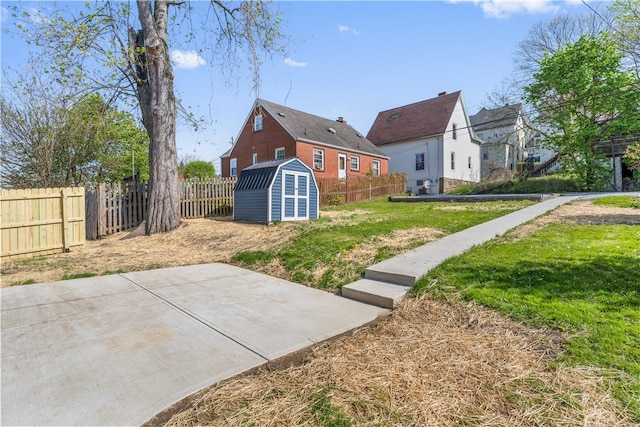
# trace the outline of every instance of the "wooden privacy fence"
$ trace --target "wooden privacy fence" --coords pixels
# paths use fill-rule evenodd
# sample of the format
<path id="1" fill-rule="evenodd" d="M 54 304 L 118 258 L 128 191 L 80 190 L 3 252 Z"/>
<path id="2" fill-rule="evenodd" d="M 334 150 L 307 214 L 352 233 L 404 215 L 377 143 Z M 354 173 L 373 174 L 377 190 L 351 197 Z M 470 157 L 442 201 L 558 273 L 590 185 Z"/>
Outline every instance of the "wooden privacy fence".
<path id="1" fill-rule="evenodd" d="M 87 218 L 86 233 L 87 239 L 93 240 L 111 234 L 136 228 L 144 219 L 147 211 L 148 182 L 133 181 L 125 183 L 99 184 L 94 188 L 88 189 L 86 202 Z M 184 219 L 199 218 L 210 216 L 226 216 L 232 214 L 233 200 L 233 188 L 237 178 L 216 178 L 200 180 L 195 178 L 179 181 L 179 201 L 180 217 Z"/>
<path id="2" fill-rule="evenodd" d="M 130 230 L 138 226 L 145 218 L 147 206 L 148 183 L 134 181 L 125 183 L 100 184 L 86 191 L 86 238 L 92 240 L 122 231 Z M 216 177 L 211 179 L 193 179 L 181 180 L 179 184 L 179 206 L 181 218 L 186 219 L 214 216 L 225 216 L 233 214 L 233 189 L 237 179 Z M 337 205 L 362 201 L 406 192 L 406 174 L 390 174 L 382 176 L 342 179 L 321 178 L 317 180 L 319 187 L 321 205 Z"/>
<path id="3" fill-rule="evenodd" d="M 99 184 L 92 188 L 88 188 L 86 192 L 86 236 L 88 240 L 94 240 L 101 237 L 137 227 L 143 220 L 146 214 L 147 206 L 147 182 L 131 181 L 124 183 Z"/>
<path id="4" fill-rule="evenodd" d="M 406 191 L 407 181 L 405 174 L 395 173 L 374 177 L 357 177 L 344 179 L 328 178 L 321 178 L 317 179 L 320 193 L 320 205 L 338 205 L 358 202 L 391 195 L 404 193 Z"/>
<path id="5" fill-rule="evenodd" d="M 214 179 L 207 179 L 203 180 L 195 179 L 183 180 L 180 184 L 180 212 L 181 218 L 200 218 L 210 216 L 227 216 L 233 214 L 233 189 L 237 180 L 235 177 L 229 178 L 218 177 Z"/>
<path id="6" fill-rule="evenodd" d="M 72 247 L 85 245 L 85 192 L 83 187 L 69 187 L 67 188 L 17 189 L 0 191 L 0 204 L 1 256 L 2 260 L 24 257 L 49 254 L 69 251 Z"/>

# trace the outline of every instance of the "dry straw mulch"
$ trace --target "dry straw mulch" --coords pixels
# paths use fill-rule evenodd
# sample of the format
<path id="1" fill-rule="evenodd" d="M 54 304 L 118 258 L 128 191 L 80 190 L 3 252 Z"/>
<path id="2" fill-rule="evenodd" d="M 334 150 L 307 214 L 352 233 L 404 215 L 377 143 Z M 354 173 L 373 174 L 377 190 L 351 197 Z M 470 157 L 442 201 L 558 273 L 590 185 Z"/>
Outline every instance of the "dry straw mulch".
<path id="1" fill-rule="evenodd" d="M 349 419 L 356 425 L 423 426 L 432 425 L 499 425 L 632 426 L 634 422 L 625 418 L 618 402 L 599 387 L 599 372 L 562 367 L 550 370 L 549 365 L 561 350 L 564 338 L 556 333 L 527 327 L 507 320 L 491 311 L 458 301 L 452 303 L 422 299 L 404 301 L 389 317 L 336 339 L 316 346 L 292 360 L 287 360 L 229 380 L 196 394 L 181 404 L 182 410 L 166 420 L 171 411 L 152 420 L 151 424 L 166 422 L 170 426 L 208 425 L 225 426 L 257 425 L 262 426 L 333 425 L 330 420 Z"/>
<path id="2" fill-rule="evenodd" d="M 38 283 L 60 280 L 65 276 L 88 273 L 101 275 L 109 272 L 132 271 L 215 262 L 228 262 L 235 253 L 250 250 L 267 250 L 281 245 L 300 231 L 299 224 L 287 223 L 279 224 L 278 227 L 233 222 L 230 218 L 185 220 L 176 230 L 168 233 L 124 239 L 129 232 L 118 233 L 96 241 L 87 241 L 84 247 L 71 252 L 54 255 L 43 258 L 19 260 L 4 262 L 2 266 L 2 286 L 5 287 L 21 281 L 32 280 Z"/>

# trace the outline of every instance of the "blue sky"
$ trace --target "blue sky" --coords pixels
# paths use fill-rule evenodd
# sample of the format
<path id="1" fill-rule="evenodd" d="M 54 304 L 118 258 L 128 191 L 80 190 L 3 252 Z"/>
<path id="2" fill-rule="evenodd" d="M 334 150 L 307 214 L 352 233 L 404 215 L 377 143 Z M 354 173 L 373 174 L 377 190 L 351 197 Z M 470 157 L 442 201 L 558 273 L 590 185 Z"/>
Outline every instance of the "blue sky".
<path id="1" fill-rule="evenodd" d="M 259 94 L 252 92 L 248 73 L 241 72 L 234 77 L 220 77 L 218 66 L 210 61 L 210 53 L 196 54 L 192 46 L 181 46 L 179 37 L 172 38 L 176 93 L 195 115 L 204 117 L 208 123 L 197 133 L 185 125 L 179 126 L 177 141 L 179 157 L 190 156 L 213 162 L 219 172 L 219 156 L 229 148 L 231 139 L 236 138 L 256 96 L 300 110 L 328 118 L 344 117 L 354 128 L 366 135 L 379 111 L 431 98 L 441 91 L 462 91 L 470 115 L 487 103 L 487 96 L 514 70 L 513 53 L 534 24 L 563 13 L 576 14 L 588 13 L 588 8 L 579 1 L 525 0 L 460 0 L 454 1 L 367 2 L 363 1 L 275 2 L 284 19 L 283 31 L 294 39 L 287 56 L 267 60 L 262 67 Z M 2 35 L 2 66 L 18 67 L 27 57 L 19 52 L 23 47 L 20 40 Z M 13 22 L 4 7 L 8 2 L 3 1 L 2 26 L 9 29 Z"/>

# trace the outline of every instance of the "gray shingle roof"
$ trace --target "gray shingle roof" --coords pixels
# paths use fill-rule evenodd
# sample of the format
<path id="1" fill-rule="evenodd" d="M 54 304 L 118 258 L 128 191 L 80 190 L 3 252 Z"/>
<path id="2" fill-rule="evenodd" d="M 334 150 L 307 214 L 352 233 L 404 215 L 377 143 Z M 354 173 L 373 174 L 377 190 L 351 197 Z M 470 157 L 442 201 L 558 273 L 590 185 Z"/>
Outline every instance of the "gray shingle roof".
<path id="1" fill-rule="evenodd" d="M 510 126 L 514 126 L 522 109 L 522 104 L 518 103 L 519 104 L 508 105 L 493 109 L 487 109 L 483 108 L 476 114 L 469 117 L 472 127 L 476 132 L 486 130 Z"/>
<path id="2" fill-rule="evenodd" d="M 320 117 L 261 99 L 257 99 L 257 103 L 263 106 L 275 120 L 279 122 L 295 139 L 344 149 L 349 151 L 365 153 L 380 157 L 387 158 L 387 156 L 362 134 L 346 123 Z"/>

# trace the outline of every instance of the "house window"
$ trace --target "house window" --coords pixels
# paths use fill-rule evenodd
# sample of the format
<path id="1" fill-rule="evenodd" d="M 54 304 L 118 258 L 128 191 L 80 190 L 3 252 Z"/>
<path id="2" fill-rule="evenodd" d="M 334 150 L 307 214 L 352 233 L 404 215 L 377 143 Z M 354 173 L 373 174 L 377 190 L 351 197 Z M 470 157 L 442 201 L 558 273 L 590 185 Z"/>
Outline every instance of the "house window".
<path id="1" fill-rule="evenodd" d="M 257 153 L 253 153 L 253 157 L 252 160 L 253 164 L 256 164 L 258 161 L 258 157 Z"/>
<path id="2" fill-rule="evenodd" d="M 285 147 L 275 148 L 275 159 L 277 160 L 286 158 L 285 157 Z"/>
<path id="3" fill-rule="evenodd" d="M 425 157 L 424 153 L 419 153 L 415 155 L 415 169 L 416 171 L 425 169 Z"/>
<path id="4" fill-rule="evenodd" d="M 358 156 L 351 156 L 350 159 L 350 166 L 351 170 L 359 170 L 359 162 L 360 160 Z"/>
<path id="5" fill-rule="evenodd" d="M 417 180 L 416 183 L 417 183 L 417 187 L 419 187 L 419 188 L 423 186 L 424 184 L 424 180 Z"/>
<path id="6" fill-rule="evenodd" d="M 230 176 L 233 177 L 237 176 L 237 160 L 236 158 L 232 158 L 231 160 L 230 158 Z"/>
<path id="7" fill-rule="evenodd" d="M 451 152 L 451 169 L 454 170 L 455 170 L 455 152 Z"/>
<path id="8" fill-rule="evenodd" d="M 468 158 L 468 169 L 471 169 L 472 167 L 472 158 L 470 155 Z"/>
<path id="9" fill-rule="evenodd" d="M 314 149 L 313 152 L 313 165 L 315 170 L 324 170 L 324 150 L 320 149 Z"/>
<path id="10" fill-rule="evenodd" d="M 457 140 L 457 124 L 455 123 L 453 123 L 452 128 L 452 136 L 454 140 Z"/>
<path id="11" fill-rule="evenodd" d="M 373 176 L 380 176 L 380 161 L 378 160 L 373 160 L 372 165 L 372 170 Z"/>
<path id="12" fill-rule="evenodd" d="M 488 152 L 487 150 L 483 150 L 483 160 L 488 160 L 489 154 L 488 156 Z"/>
<path id="13" fill-rule="evenodd" d="M 254 116 L 254 132 L 261 131 L 263 128 L 263 115 L 261 114 Z"/>

